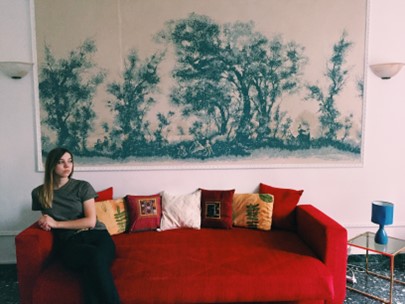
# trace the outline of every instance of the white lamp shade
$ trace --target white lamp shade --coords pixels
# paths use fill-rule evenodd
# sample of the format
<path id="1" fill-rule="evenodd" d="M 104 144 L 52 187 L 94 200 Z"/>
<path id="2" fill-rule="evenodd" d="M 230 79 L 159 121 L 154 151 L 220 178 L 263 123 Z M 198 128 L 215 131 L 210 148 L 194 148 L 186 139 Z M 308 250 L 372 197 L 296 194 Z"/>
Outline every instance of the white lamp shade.
<path id="1" fill-rule="evenodd" d="M 25 62 L 11 61 L 7 61 L 9 62 L 0 62 L 0 70 L 6 75 L 14 79 L 20 79 L 27 75 L 30 70 L 31 70 L 33 63 Z"/>
<path id="2" fill-rule="evenodd" d="M 374 74 L 378 77 L 382 79 L 389 79 L 396 75 L 401 69 L 404 64 L 405 63 L 386 63 L 382 64 L 376 64 L 370 65 L 370 67 Z"/>

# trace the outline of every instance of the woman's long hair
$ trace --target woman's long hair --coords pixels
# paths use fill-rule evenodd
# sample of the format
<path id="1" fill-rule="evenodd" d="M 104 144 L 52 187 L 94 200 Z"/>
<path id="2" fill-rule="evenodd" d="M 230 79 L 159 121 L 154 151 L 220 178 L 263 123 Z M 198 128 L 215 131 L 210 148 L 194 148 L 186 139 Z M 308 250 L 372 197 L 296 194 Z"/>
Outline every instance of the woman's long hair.
<path id="1" fill-rule="evenodd" d="M 72 171 L 68 178 L 72 176 L 74 169 L 73 155 L 68 149 L 64 148 L 56 148 L 51 150 L 48 155 L 46 161 L 45 168 L 44 183 L 40 190 L 39 195 L 39 199 L 41 203 L 43 208 L 51 208 L 52 206 L 54 186 L 54 180 L 55 176 L 54 172 L 55 168 L 62 156 L 66 153 L 70 154 L 73 164 Z"/>

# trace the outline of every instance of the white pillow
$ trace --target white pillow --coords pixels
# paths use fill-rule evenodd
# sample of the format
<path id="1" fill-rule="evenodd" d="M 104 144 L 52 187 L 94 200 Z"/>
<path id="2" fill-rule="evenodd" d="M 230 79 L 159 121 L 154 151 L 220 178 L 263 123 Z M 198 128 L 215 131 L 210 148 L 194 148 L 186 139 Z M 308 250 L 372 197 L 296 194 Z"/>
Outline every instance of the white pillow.
<path id="1" fill-rule="evenodd" d="M 159 231 L 161 231 L 182 228 L 188 228 L 201 229 L 201 192 L 202 191 L 198 190 L 190 194 L 180 195 L 175 195 L 164 192 L 162 194 L 162 217 Z"/>

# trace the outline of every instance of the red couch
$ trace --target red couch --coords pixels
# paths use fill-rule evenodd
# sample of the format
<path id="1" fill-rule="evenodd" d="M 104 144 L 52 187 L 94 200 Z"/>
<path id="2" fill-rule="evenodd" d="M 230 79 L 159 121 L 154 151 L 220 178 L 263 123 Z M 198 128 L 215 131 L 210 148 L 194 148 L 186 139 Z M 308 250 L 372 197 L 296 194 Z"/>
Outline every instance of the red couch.
<path id="1" fill-rule="evenodd" d="M 286 231 L 273 229 L 269 231 L 254 230 L 243 228 L 234 228 L 229 230 L 207 229 L 196 230 L 190 229 L 182 229 L 160 232 L 153 231 L 138 233 L 113 235 L 117 250 L 117 257 L 113 265 L 112 270 L 122 303 L 244 303 L 260 302 L 307 303 L 343 303 L 346 289 L 347 233 L 342 226 L 311 205 L 298 205 L 295 210 L 296 222 L 296 231 Z M 18 276 L 21 304 L 36 303 L 82 303 L 80 282 L 76 274 L 64 269 L 58 261 L 51 256 L 52 234 L 41 230 L 35 224 L 22 231 L 16 238 L 16 247 Z"/>

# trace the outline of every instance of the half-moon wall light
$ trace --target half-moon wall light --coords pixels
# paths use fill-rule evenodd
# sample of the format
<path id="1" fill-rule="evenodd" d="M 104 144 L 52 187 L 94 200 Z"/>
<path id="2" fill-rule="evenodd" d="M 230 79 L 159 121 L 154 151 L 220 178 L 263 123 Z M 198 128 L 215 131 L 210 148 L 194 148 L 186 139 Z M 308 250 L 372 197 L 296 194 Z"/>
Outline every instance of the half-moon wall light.
<path id="1" fill-rule="evenodd" d="M 404 64 L 405 63 L 384 63 L 380 64 L 374 64 L 370 65 L 370 67 L 374 74 L 378 77 L 382 79 L 389 79 L 396 75 L 401 69 Z"/>
<path id="2" fill-rule="evenodd" d="M 33 64 L 33 63 L 28 62 L 12 61 L 0 61 L 0 71 L 1 71 L 7 76 L 13 79 L 20 79 L 27 75 L 32 68 Z"/>

